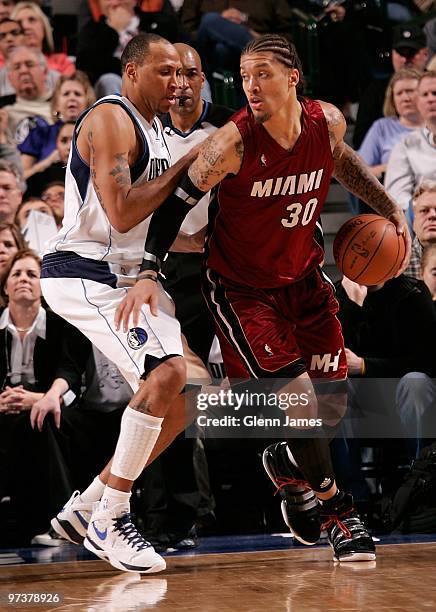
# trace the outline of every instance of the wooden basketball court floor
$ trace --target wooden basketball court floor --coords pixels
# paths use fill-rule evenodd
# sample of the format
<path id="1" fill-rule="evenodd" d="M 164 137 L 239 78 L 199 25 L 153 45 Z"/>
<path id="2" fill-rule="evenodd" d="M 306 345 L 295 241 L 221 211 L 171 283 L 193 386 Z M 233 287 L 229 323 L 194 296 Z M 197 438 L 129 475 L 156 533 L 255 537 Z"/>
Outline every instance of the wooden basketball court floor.
<path id="1" fill-rule="evenodd" d="M 156 610 L 164 612 L 186 611 L 195 612 L 326 612 L 334 611 L 407 612 L 436 610 L 436 536 L 399 537 L 384 537 L 379 544 L 377 561 L 369 563 L 334 564 L 329 546 L 305 547 L 293 545 L 291 538 L 278 536 L 237 536 L 229 538 L 204 538 L 199 548 L 188 554 L 169 554 L 167 558 L 168 568 L 164 573 L 149 576 L 118 572 L 83 549 L 69 544 L 56 549 L 52 548 L 0 551 L 0 610 L 23 610 L 109 612 L 132 612 Z M 7 594 L 59 594 L 60 601 L 52 603 L 8 603 Z"/>

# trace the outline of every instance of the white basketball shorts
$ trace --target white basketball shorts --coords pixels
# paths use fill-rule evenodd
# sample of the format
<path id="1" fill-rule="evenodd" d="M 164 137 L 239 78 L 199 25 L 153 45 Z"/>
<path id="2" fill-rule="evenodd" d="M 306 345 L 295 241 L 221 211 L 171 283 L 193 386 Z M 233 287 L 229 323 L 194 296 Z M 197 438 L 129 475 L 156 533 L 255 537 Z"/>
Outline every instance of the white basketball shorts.
<path id="1" fill-rule="evenodd" d="M 135 392 L 138 388 L 141 376 L 144 372 L 144 362 L 147 355 L 160 359 L 168 355 L 185 355 L 180 326 L 174 315 L 174 303 L 158 282 L 159 294 L 158 317 L 152 316 L 149 307 L 145 303 L 141 311 L 137 327 L 131 327 L 127 333 L 115 329 L 114 318 L 116 309 L 127 293 L 128 287 L 118 285 L 126 283 L 126 277 L 121 277 L 112 272 L 107 262 L 96 261 L 81 257 L 73 252 L 61 252 L 44 255 L 41 279 L 41 285 L 44 298 L 51 309 L 77 328 L 109 359 L 115 364 Z M 209 378 L 207 372 L 199 359 L 188 349 L 188 376 Z"/>

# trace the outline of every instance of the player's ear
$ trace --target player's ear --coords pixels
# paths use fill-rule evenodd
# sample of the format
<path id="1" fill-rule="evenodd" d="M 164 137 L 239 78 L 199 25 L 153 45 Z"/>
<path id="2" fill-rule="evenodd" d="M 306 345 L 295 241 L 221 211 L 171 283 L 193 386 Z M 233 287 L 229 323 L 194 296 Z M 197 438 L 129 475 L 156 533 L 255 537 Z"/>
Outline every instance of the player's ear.
<path id="1" fill-rule="evenodd" d="M 199 74 L 201 74 L 201 78 L 202 82 L 201 88 L 203 88 L 205 83 L 206 77 L 205 78 L 205 74 L 203 71 Z"/>
<path id="2" fill-rule="evenodd" d="M 131 62 L 130 62 L 126 64 L 125 72 L 126 76 L 133 82 L 136 82 L 137 78 L 137 67 L 135 63 Z"/>
<path id="3" fill-rule="evenodd" d="M 300 78 L 299 72 L 296 68 L 292 68 L 289 72 L 289 78 L 288 82 L 290 87 L 295 87 L 298 85 Z"/>

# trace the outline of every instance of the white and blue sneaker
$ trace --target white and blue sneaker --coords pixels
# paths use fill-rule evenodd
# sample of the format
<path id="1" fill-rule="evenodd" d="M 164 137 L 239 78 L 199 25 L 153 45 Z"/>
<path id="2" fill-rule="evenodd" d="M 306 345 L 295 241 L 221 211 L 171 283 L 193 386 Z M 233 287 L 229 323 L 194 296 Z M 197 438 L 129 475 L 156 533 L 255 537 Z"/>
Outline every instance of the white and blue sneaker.
<path id="1" fill-rule="evenodd" d="M 75 544 L 82 544 L 87 532 L 89 521 L 91 517 L 93 507 L 93 503 L 84 503 L 80 497 L 80 493 L 77 489 L 58 514 L 51 521 L 52 527 L 57 534 Z"/>
<path id="2" fill-rule="evenodd" d="M 143 537 L 138 531 L 132 521 L 131 515 L 125 503 L 120 503 L 108 509 L 102 509 L 97 505 L 91 517 L 84 544 L 86 548 L 100 558 L 106 560 L 114 567 L 123 571 L 145 573 L 155 573 L 166 569 L 166 562 Z"/>

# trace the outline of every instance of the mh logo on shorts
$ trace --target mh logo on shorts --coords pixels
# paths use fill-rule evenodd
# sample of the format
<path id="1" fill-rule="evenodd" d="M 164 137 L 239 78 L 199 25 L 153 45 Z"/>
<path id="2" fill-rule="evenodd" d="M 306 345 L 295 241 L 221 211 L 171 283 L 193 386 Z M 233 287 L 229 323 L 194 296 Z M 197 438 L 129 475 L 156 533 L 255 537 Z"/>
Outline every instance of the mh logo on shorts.
<path id="1" fill-rule="evenodd" d="M 127 341 L 130 348 L 137 350 L 147 342 L 148 336 L 145 330 L 139 327 L 135 327 L 130 329 L 127 336 Z"/>
<path id="2" fill-rule="evenodd" d="M 322 355 L 312 355 L 310 370 L 323 370 L 326 374 L 330 369 L 333 371 L 337 371 L 339 367 L 339 360 L 342 349 L 339 349 L 337 355 L 332 358 L 332 354 L 330 353 Z"/>

